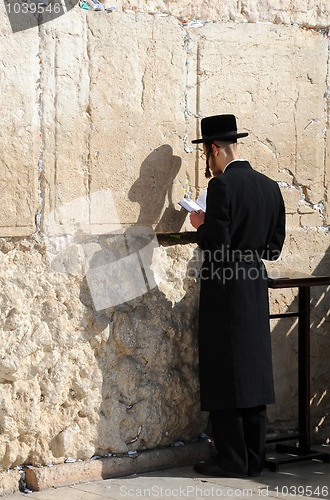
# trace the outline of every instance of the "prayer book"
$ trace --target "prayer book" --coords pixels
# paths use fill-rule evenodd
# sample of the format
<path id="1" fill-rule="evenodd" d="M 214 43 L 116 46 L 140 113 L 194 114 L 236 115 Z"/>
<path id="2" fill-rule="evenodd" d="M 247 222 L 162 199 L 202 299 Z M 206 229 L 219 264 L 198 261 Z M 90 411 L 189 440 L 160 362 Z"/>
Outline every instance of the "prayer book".
<path id="1" fill-rule="evenodd" d="M 178 204 L 183 207 L 183 208 L 189 212 L 202 210 L 204 213 L 206 210 L 206 199 L 207 191 L 205 191 L 197 198 L 196 202 L 192 200 L 189 198 L 183 198 Z"/>

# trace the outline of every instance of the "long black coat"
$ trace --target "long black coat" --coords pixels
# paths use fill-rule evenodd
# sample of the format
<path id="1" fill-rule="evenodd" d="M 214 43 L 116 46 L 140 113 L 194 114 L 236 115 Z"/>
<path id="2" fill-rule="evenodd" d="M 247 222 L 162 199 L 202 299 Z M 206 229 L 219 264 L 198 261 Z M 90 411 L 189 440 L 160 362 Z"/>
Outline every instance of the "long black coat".
<path id="1" fill-rule="evenodd" d="M 235 408 L 244 408 L 273 403 L 275 400 L 273 379 L 269 319 L 268 289 L 267 276 L 262 259 L 274 260 L 279 257 L 285 235 L 285 212 L 283 200 L 277 183 L 264 175 L 255 171 L 247 161 L 235 161 L 230 163 L 223 174 L 212 179 L 208 185 L 205 221 L 197 230 L 197 240 L 200 247 L 204 252 L 204 260 L 201 272 L 201 283 L 199 325 L 199 349 L 201 400 L 201 410 L 213 410 Z"/>

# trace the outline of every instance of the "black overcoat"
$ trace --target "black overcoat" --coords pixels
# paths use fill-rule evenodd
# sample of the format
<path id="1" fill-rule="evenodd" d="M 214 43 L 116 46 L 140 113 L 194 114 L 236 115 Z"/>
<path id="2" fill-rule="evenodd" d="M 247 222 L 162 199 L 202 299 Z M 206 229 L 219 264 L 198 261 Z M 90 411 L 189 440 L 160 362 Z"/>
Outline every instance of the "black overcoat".
<path id="1" fill-rule="evenodd" d="M 267 275 L 262 259 L 273 260 L 279 257 L 285 237 L 285 212 L 283 200 L 278 184 L 264 175 L 254 170 L 248 162 L 235 160 L 228 165 L 224 173 L 212 179 L 208 185 L 205 221 L 197 230 L 197 241 L 204 254 L 201 276 L 199 323 L 199 363 L 202 410 L 213 410 L 250 407 L 273 403 L 275 399 L 272 368 L 272 359 L 270 335 Z"/>

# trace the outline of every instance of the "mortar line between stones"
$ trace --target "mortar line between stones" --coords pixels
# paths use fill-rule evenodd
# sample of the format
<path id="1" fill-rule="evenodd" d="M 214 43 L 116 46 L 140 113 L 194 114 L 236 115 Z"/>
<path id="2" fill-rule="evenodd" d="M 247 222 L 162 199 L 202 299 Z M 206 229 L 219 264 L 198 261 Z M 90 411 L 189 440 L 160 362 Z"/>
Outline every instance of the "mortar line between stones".
<path id="1" fill-rule="evenodd" d="M 328 101 L 330 94 L 330 77 L 329 73 L 330 67 L 330 26 L 327 33 L 328 43 L 328 48 L 327 69 L 326 78 L 325 85 L 326 83 L 325 100 L 325 119 L 326 123 L 324 137 L 324 169 L 323 173 L 324 177 L 323 176 L 324 196 L 324 203 L 325 207 L 328 206 L 327 203 L 329 200 L 329 195 L 327 191 L 326 181 L 327 167 L 327 159 L 328 147 L 329 149 L 327 138 L 328 140 L 328 127 L 330 126 L 328 113 L 329 111 L 328 105 Z M 327 227 L 330 232 L 330 223 Z M 325 213 L 329 218 L 330 214 Z"/>
<path id="2" fill-rule="evenodd" d="M 199 126 L 200 106 L 200 46 L 197 40 L 196 61 L 196 118 L 197 116 L 196 125 L 196 138 L 199 137 Z M 195 172 L 195 181 L 196 191 L 197 197 L 200 193 L 199 184 L 199 156 L 198 151 L 196 151 Z"/>
<path id="3" fill-rule="evenodd" d="M 41 47 L 41 27 L 38 18 L 38 54 L 39 72 L 39 76 L 37 84 L 38 107 L 39 125 L 39 145 L 38 168 L 38 189 L 37 187 L 38 206 L 35 215 L 36 234 L 40 233 L 41 220 L 44 201 L 43 197 L 42 188 L 43 157 L 43 149 L 44 145 L 43 140 L 43 132 L 42 123 L 43 117 L 42 86 L 41 82 L 42 76 L 42 70 Z"/>
<path id="4" fill-rule="evenodd" d="M 189 46 L 190 38 L 186 29 L 185 31 L 184 44 L 184 48 L 186 56 L 185 61 L 185 70 L 184 93 L 184 108 L 185 130 L 183 140 L 183 148 L 185 153 L 187 153 L 192 149 L 188 146 L 188 118 L 190 114 L 188 106 L 188 91 L 189 69 Z M 186 189 L 190 195 L 189 181 L 189 177 L 187 159 L 185 154 L 184 157 L 184 161 L 186 176 Z"/>
<path id="5" fill-rule="evenodd" d="M 56 207 L 57 189 L 57 169 L 58 165 L 57 158 L 57 152 L 58 127 L 59 127 L 58 122 L 58 93 L 57 89 L 58 83 L 58 54 L 57 50 L 58 42 L 58 37 L 55 31 L 54 50 L 54 85 L 55 89 L 54 100 L 54 121 L 55 125 L 54 132 L 54 173 L 53 171 L 54 178 L 53 191 L 54 203 L 52 207 L 51 205 L 49 209 L 56 210 L 57 206 Z"/>

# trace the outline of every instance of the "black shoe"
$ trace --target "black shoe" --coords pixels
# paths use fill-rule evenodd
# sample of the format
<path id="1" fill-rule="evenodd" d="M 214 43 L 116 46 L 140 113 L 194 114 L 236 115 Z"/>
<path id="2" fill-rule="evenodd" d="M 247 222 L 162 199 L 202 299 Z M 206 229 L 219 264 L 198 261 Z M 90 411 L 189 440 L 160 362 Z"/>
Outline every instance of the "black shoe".
<path id="1" fill-rule="evenodd" d="M 218 466 L 214 461 L 210 460 L 205 462 L 201 462 L 193 466 L 194 471 L 200 474 L 214 477 L 227 478 L 246 478 L 247 475 L 236 473 L 229 472 L 222 470 L 220 466 Z"/>

